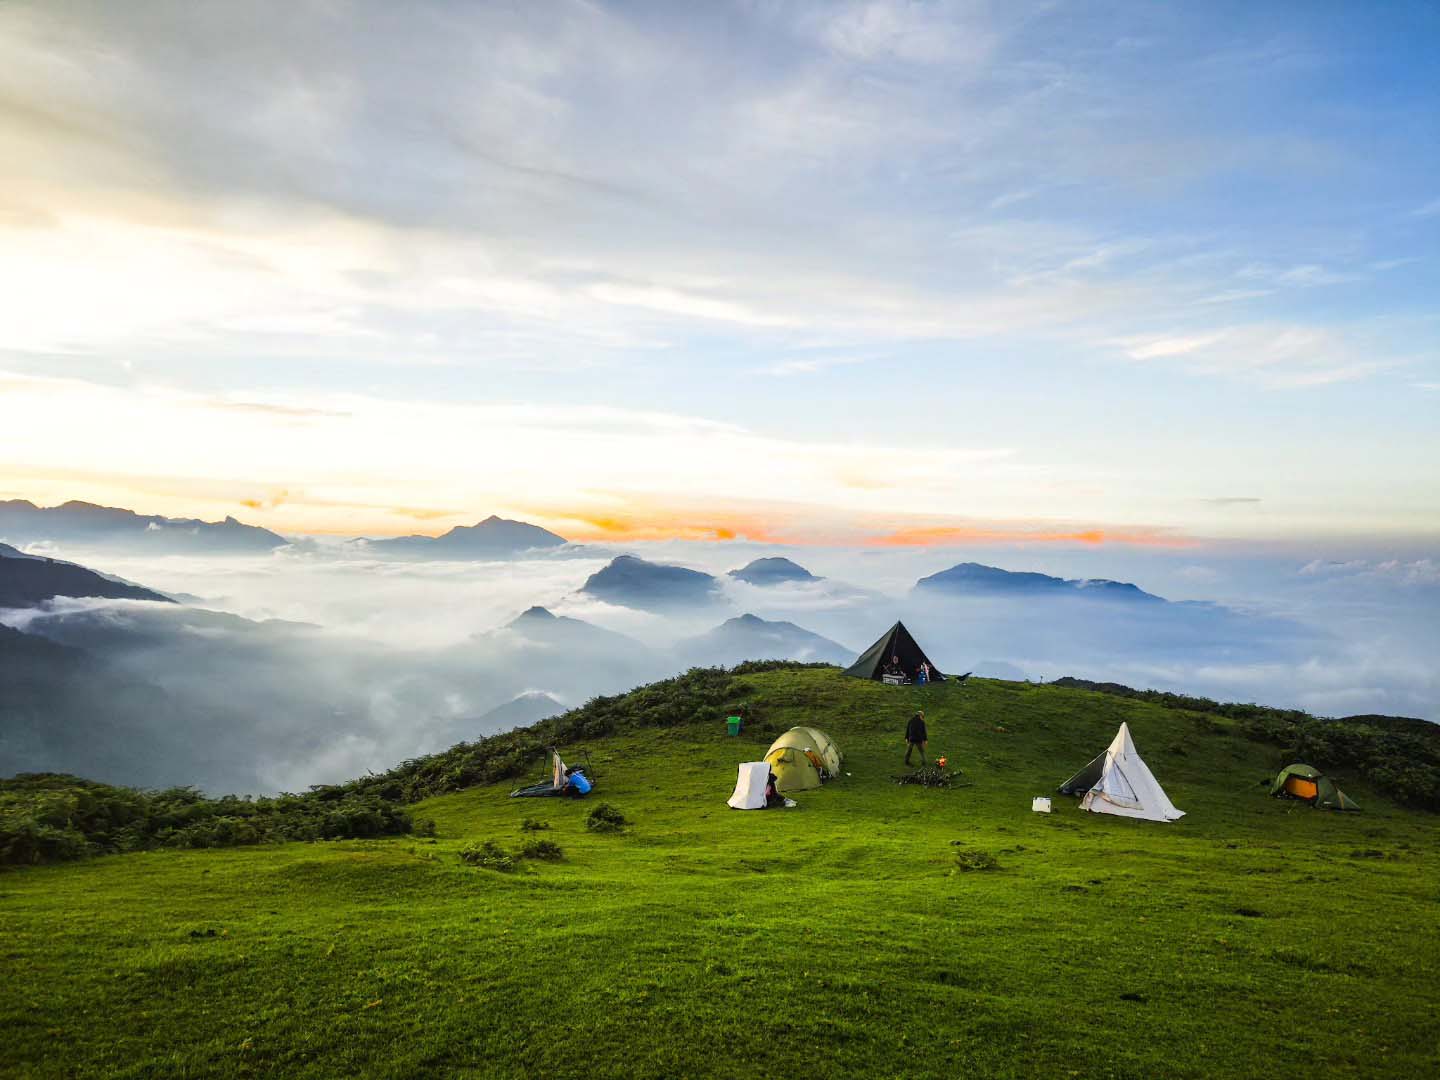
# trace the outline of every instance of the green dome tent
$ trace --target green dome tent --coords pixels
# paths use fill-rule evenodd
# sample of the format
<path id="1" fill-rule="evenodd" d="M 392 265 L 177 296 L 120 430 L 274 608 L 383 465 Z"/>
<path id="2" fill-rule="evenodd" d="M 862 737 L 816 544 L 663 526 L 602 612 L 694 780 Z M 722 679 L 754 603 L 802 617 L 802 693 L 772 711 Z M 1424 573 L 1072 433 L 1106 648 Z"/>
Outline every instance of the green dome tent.
<path id="1" fill-rule="evenodd" d="M 1270 794 L 1274 797 L 1299 799 L 1319 808 L 1341 811 L 1359 811 L 1360 807 L 1340 790 L 1328 777 L 1310 765 L 1295 762 L 1281 770 L 1271 788 Z"/>
<path id="2" fill-rule="evenodd" d="M 824 779 L 838 774 L 841 758 L 840 752 L 828 735 L 814 728 L 798 726 L 788 730 L 775 740 L 765 755 L 764 760 L 775 774 L 779 791 L 794 791 L 818 788 Z"/>

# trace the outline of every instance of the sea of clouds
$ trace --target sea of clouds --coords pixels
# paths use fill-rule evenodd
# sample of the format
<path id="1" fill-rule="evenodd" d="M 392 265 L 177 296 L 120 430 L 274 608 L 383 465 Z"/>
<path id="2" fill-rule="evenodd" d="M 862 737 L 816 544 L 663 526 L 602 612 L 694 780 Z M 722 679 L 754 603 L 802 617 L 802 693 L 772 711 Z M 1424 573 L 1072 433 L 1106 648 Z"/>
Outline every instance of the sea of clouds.
<path id="1" fill-rule="evenodd" d="M 218 790 L 273 791 L 335 781 L 514 725 L 506 703 L 543 692 L 566 707 L 673 673 L 693 658 L 681 644 L 741 612 L 795 623 L 857 653 L 901 617 L 942 670 L 1038 680 L 1070 675 L 1340 715 L 1367 712 L 1439 717 L 1440 567 L 1424 555 L 1327 558 L 1297 551 L 1068 549 L 782 549 L 745 543 L 672 542 L 628 545 L 642 557 L 706 570 L 721 578 L 715 604 L 661 615 L 604 602 L 577 591 L 613 552 L 568 550 L 559 556 L 492 562 L 401 561 L 374 558 L 350 545 L 308 540 L 260 557 L 124 556 L 74 548 L 52 553 L 174 596 L 181 605 L 64 599 L 34 610 L 0 612 L 0 622 L 92 651 L 129 675 L 158 685 L 189 707 L 195 730 L 176 732 L 164 779 Z M 1144 605 L 1026 599 L 958 599 L 911 592 L 916 580 L 964 560 L 1064 576 L 1124 579 L 1177 603 Z M 614 632 L 580 644 L 504 627 L 533 604 Z M 758 588 L 724 572 L 766 554 L 786 554 L 823 580 Z"/>

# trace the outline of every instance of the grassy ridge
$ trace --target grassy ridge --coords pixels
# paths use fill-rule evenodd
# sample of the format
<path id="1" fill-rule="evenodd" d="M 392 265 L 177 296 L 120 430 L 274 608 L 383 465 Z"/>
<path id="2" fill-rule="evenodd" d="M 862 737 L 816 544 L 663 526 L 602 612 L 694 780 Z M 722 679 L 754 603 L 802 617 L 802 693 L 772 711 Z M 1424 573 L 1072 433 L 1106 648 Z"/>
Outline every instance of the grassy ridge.
<path id="1" fill-rule="evenodd" d="M 736 689 L 765 733 L 726 738 L 721 709 L 590 739 L 600 790 L 633 824 L 609 835 L 585 828 L 592 802 L 506 799 L 510 783 L 431 796 L 411 811 L 437 823 L 438 837 L 134 854 L 1 876 L 0 1074 L 11 1076 L 732 1076 L 753 1070 L 775 1075 L 1203 1077 L 1271 1074 L 1285 1060 L 1328 1076 L 1419 1076 L 1440 1067 L 1433 973 L 1440 968 L 1435 818 L 1396 808 L 1359 776 L 1336 775 L 1367 812 L 1334 816 L 1264 795 L 1285 751 L 1246 739 L 1240 721 L 1080 690 L 980 681 L 971 687 L 890 688 L 843 679 L 830 670 L 780 670 L 744 675 Z M 1082 814 L 1062 798 L 1048 818 L 1028 807 L 1106 745 L 1121 719 L 1186 819 L 1169 826 Z M 803 720 L 827 728 L 846 752 L 848 776 L 783 812 L 739 813 L 725 808 L 737 761 L 759 757 L 771 733 Z M 896 786 L 905 716 L 925 707 L 935 754 L 947 753 L 972 784 L 948 791 Z M 458 853 L 486 839 L 515 854 L 534 835 L 560 846 L 560 862 L 521 858 L 510 872 L 466 866 Z M 957 852 L 991 855 L 995 870 L 963 870 Z M 522 832 L 524 818 L 541 819 L 549 829 Z"/>

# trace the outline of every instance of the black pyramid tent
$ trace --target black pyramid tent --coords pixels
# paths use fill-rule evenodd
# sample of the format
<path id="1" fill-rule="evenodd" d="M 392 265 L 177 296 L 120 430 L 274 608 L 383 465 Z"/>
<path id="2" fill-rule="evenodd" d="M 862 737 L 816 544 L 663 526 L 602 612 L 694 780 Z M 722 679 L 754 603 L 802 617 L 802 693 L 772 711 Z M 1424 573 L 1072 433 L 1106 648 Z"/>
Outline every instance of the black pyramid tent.
<path id="1" fill-rule="evenodd" d="M 893 658 L 897 659 L 900 670 L 908 680 L 913 681 L 922 662 L 929 665 L 931 679 L 935 681 L 943 680 L 944 676 L 935 664 L 931 662 L 902 623 L 898 621 L 869 648 L 863 652 L 854 664 L 843 672 L 844 675 L 881 681 Z"/>

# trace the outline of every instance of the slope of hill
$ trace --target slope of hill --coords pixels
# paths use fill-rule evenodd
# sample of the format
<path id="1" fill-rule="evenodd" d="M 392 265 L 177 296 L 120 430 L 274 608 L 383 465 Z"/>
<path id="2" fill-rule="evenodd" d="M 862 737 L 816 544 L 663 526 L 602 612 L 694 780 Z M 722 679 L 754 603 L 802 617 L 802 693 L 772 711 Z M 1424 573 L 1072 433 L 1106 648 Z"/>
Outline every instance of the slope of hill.
<path id="1" fill-rule="evenodd" d="M 689 605 L 709 603 L 716 598 L 717 583 L 714 577 L 706 573 L 674 565 L 653 563 L 634 556 L 622 555 L 589 577 L 579 591 L 611 603 L 642 609 L 661 610 Z"/>
<path id="2" fill-rule="evenodd" d="M 32 607 L 55 597 L 131 599 L 173 603 L 169 598 L 145 588 L 112 579 L 73 563 L 25 555 L 8 545 L 0 544 L 0 607 L 11 608 Z"/>
<path id="3" fill-rule="evenodd" d="M 435 795 L 410 807 L 438 836 L 121 855 L 86 864 L 17 870 L 2 877 L 8 972 L 0 987 L 8 1069 L 23 1076 L 208 1075 L 732 1076 L 758 1068 L 781 1075 L 1214 1077 L 1267 1075 L 1279 1060 L 1302 1060 L 1328 1077 L 1432 1075 L 1440 1064 L 1440 1019 L 1432 1006 L 1440 821 L 1397 808 L 1362 778 L 1331 769 L 1366 812 L 1340 816 L 1269 798 L 1263 784 L 1284 761 L 1284 749 L 1250 740 L 1244 721 L 1082 690 L 992 682 L 895 688 L 795 666 L 747 665 L 736 674 L 702 670 L 322 793 L 322 797 Z M 1121 720 L 1185 818 L 1169 825 L 1084 814 L 1058 794 L 1050 816 L 1029 807 L 1104 747 Z M 778 731 L 798 722 L 822 725 L 846 752 L 844 778 L 798 797 L 796 810 L 745 813 L 726 808 L 738 761 L 755 760 Z M 896 785 L 904 720 L 918 706 L 927 710 L 933 751 L 959 763 L 970 786 L 941 790 Z M 509 800 L 510 788 L 543 772 L 543 747 L 557 741 L 569 756 L 588 748 L 599 785 L 591 800 Z M 460 857 L 487 840 L 512 857 L 509 870 L 470 866 Z M 604 799 L 630 820 L 619 833 L 587 829 L 587 816 Z M 737 710 L 749 718 L 741 738 L 726 737 L 722 717 Z"/>
<path id="4" fill-rule="evenodd" d="M 415 535 L 363 541 L 367 552 L 405 557 L 461 560 L 470 559 L 486 560 L 512 558 L 528 552 L 564 546 L 568 541 L 554 533 L 529 523 L 491 516 L 473 526 L 458 526 L 439 536 Z"/>
<path id="5" fill-rule="evenodd" d="M 676 647 L 676 654 L 685 661 L 694 664 L 731 666 L 746 660 L 789 660 L 847 665 L 855 658 L 855 651 L 791 622 L 766 620 L 751 614 L 745 614 L 728 620 L 708 632 L 682 641 Z"/>
<path id="6" fill-rule="evenodd" d="M 192 721 L 161 688 L 117 671 L 90 653 L 0 625 L 0 776 L 53 768 L 59 762 L 98 780 L 170 785 L 183 779 L 170 768 L 171 754 L 186 723 Z"/>
<path id="7" fill-rule="evenodd" d="M 750 584 L 763 586 L 792 582 L 817 581 L 821 579 L 793 561 L 782 557 L 757 558 L 741 568 L 729 571 L 729 576 Z"/>
<path id="8" fill-rule="evenodd" d="M 0 539 L 17 545 L 47 541 L 87 547 L 101 547 L 160 554 L 222 554 L 263 553 L 288 544 L 286 538 L 260 527 L 247 525 L 229 516 L 219 522 L 169 518 L 158 515 L 142 515 L 128 509 L 105 507 L 74 500 L 55 507 L 39 507 L 26 500 L 0 501 Z"/>
<path id="9" fill-rule="evenodd" d="M 1033 572 L 1014 572 L 968 561 L 918 580 L 915 587 L 920 590 L 978 596 L 1077 596 L 1092 599 L 1151 602 L 1163 602 L 1162 598 L 1143 591 L 1133 584 L 1102 579 L 1066 579 Z"/>

